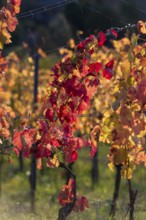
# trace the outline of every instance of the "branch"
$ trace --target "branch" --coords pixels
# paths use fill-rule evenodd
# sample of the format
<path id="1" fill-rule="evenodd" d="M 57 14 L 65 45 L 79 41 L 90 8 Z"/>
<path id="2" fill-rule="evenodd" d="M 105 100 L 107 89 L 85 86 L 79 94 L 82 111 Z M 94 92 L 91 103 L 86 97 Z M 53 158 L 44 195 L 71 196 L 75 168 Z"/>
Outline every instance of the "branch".
<path id="1" fill-rule="evenodd" d="M 69 167 L 67 167 L 64 163 L 60 162 L 60 166 L 58 167 L 63 168 L 68 171 L 73 178 L 74 180 L 74 184 L 73 191 L 74 195 L 73 202 L 69 204 L 66 205 L 66 206 L 59 209 L 58 218 L 58 220 L 65 220 L 67 216 L 71 213 L 77 199 L 76 196 L 76 176 Z"/>

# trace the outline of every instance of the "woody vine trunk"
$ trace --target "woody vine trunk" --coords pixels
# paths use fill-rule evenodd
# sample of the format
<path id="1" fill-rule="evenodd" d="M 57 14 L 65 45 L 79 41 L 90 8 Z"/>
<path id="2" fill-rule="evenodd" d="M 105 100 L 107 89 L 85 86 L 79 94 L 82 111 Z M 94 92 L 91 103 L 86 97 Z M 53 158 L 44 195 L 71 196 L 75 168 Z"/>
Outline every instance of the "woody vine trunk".
<path id="1" fill-rule="evenodd" d="M 74 182 L 74 186 L 73 190 L 74 196 L 73 202 L 68 204 L 64 207 L 60 208 L 58 214 L 58 219 L 56 220 L 66 220 L 66 218 L 72 211 L 76 201 L 76 187 L 77 189 L 76 184 L 76 176 L 69 167 L 67 167 L 64 163 L 60 163 L 60 166 L 59 167 L 64 169 L 68 172 L 69 176 L 73 178 Z"/>
<path id="2" fill-rule="evenodd" d="M 121 165 L 117 165 L 115 166 L 116 168 L 116 172 L 115 185 L 113 197 L 111 208 L 110 212 L 110 216 L 113 216 L 111 217 L 115 216 L 117 202 L 118 200 L 120 187 L 121 179 Z"/>

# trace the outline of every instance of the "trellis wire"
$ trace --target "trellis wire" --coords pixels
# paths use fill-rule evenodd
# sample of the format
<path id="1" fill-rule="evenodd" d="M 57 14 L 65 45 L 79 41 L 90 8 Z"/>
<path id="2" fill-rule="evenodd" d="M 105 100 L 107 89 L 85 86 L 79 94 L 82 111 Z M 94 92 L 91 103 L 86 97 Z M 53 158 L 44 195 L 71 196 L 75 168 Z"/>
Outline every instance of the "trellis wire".
<path id="1" fill-rule="evenodd" d="M 31 10 L 27 12 L 21 13 L 18 15 L 17 14 L 17 18 L 21 19 L 31 17 L 33 17 L 38 14 L 48 11 L 64 6 L 71 3 L 76 2 L 76 0 L 64 0 L 60 2 L 51 3 L 46 5 L 42 7 L 40 7 L 36 9 Z"/>
<path id="2" fill-rule="evenodd" d="M 124 0 L 120 0 L 120 1 L 129 6 L 134 8 L 138 11 L 144 14 L 145 16 L 146 14 L 146 12 L 142 9 L 137 6 L 134 5 L 129 3 L 128 1 Z"/>

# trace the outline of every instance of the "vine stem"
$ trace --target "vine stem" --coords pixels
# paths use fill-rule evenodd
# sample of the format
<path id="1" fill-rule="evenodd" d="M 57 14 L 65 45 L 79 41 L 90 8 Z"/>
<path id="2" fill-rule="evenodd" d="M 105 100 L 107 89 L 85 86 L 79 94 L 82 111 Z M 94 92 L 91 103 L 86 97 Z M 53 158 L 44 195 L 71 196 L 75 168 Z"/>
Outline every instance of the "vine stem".
<path id="1" fill-rule="evenodd" d="M 66 170 L 66 184 L 68 184 L 70 177 L 71 179 L 72 173 L 71 175 L 70 171 Z M 73 162 L 69 164 L 68 167 L 71 171 L 73 168 L 73 164 L 75 164 Z"/>
<path id="2" fill-rule="evenodd" d="M 119 192 L 121 180 L 121 165 L 116 165 L 116 169 L 117 173 L 116 171 L 115 185 L 113 197 L 111 208 L 110 212 L 110 216 L 113 216 L 111 217 L 115 216 L 117 201 L 119 196 Z"/>
<path id="3" fill-rule="evenodd" d="M 137 194 L 137 190 L 134 191 L 132 188 L 131 180 L 130 179 L 126 180 L 128 181 L 129 194 L 129 198 L 130 202 L 128 211 L 127 212 L 125 218 L 128 214 L 129 212 L 129 220 L 134 220 L 134 207 L 136 199 Z"/>
<path id="4" fill-rule="evenodd" d="M 4 156 L 0 155 L 0 199 L 1 201 L 2 188 L 2 164 L 3 160 L 2 162 L 3 157 Z"/>
<path id="5" fill-rule="evenodd" d="M 91 171 L 92 185 L 93 190 L 98 183 L 99 179 L 98 180 L 99 176 L 98 161 L 98 151 L 97 151 L 94 156 L 92 160 L 92 169 Z"/>
<path id="6" fill-rule="evenodd" d="M 68 204 L 64 207 L 60 208 L 58 214 L 58 220 L 65 220 L 67 216 L 71 213 L 74 206 L 77 198 L 76 197 L 76 186 L 77 188 L 76 183 L 76 176 L 69 167 L 68 167 L 63 163 L 61 162 L 59 167 L 65 169 L 69 174 L 70 172 L 70 177 L 71 175 L 74 180 L 74 185 L 73 189 L 74 197 L 73 202 Z"/>

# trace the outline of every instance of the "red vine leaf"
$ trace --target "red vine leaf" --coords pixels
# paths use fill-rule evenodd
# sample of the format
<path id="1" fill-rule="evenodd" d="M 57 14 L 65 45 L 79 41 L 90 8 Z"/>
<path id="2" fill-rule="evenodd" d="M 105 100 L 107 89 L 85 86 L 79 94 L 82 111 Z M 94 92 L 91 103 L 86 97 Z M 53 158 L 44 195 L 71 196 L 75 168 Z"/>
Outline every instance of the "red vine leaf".
<path id="1" fill-rule="evenodd" d="M 99 32 L 98 37 L 98 47 L 100 47 L 105 43 L 106 39 L 106 34 L 105 36 L 104 32 L 100 31 L 102 32 Z"/>
<path id="2" fill-rule="evenodd" d="M 104 70 L 102 71 L 103 77 L 105 77 L 107 79 L 111 79 L 113 75 L 113 69 L 114 59 L 113 59 L 107 63 Z"/>
<path id="3" fill-rule="evenodd" d="M 83 211 L 87 208 L 89 208 L 89 206 L 87 198 L 83 196 L 79 196 L 77 199 L 77 200 L 73 209 L 75 212 L 82 211 Z"/>
<path id="4" fill-rule="evenodd" d="M 73 202 L 74 196 L 73 190 L 74 182 L 72 179 L 70 179 L 68 185 L 64 185 L 62 189 L 62 190 L 58 196 L 58 200 L 59 202 L 62 206 L 66 206 L 68 204 Z"/>

